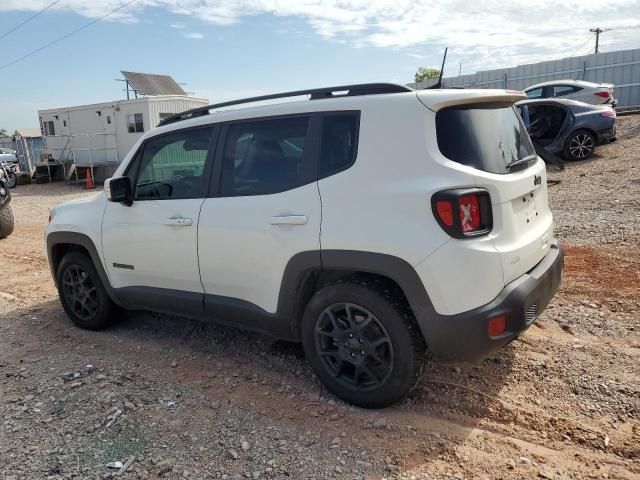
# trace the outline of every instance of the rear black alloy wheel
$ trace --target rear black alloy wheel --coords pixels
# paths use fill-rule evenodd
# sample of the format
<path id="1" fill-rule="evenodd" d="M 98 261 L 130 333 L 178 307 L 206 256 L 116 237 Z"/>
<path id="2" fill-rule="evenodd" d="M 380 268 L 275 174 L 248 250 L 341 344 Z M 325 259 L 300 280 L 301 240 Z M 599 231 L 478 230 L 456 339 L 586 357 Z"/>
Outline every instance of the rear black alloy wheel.
<path id="1" fill-rule="evenodd" d="M 79 319 L 83 321 L 89 321 L 95 317 L 99 308 L 99 300 L 97 292 L 97 288 L 88 272 L 78 265 L 72 264 L 65 269 L 62 275 L 62 291 L 68 306 Z"/>
<path id="2" fill-rule="evenodd" d="M 362 391 L 374 390 L 384 385 L 393 371 L 394 353 L 392 342 L 386 330 L 373 313 L 361 306 L 348 303 L 338 303 L 330 306 L 321 313 L 316 323 L 315 332 L 315 343 L 317 354 L 322 360 L 322 365 L 336 380 L 347 388 Z"/>
<path id="3" fill-rule="evenodd" d="M 581 131 L 576 132 L 569 137 L 566 148 L 567 155 L 570 159 L 577 160 L 583 160 L 589 158 L 593 153 L 595 149 L 595 139 L 591 133 L 582 129 Z"/>
<path id="4" fill-rule="evenodd" d="M 399 290 L 377 279 L 360 279 L 356 278 L 325 285 L 313 295 L 306 306 L 301 323 L 301 337 L 306 356 L 319 380 L 333 393 L 347 402 L 366 408 L 383 408 L 400 400 L 415 386 L 423 367 L 426 355 L 426 347 L 422 335 L 411 310 Z"/>

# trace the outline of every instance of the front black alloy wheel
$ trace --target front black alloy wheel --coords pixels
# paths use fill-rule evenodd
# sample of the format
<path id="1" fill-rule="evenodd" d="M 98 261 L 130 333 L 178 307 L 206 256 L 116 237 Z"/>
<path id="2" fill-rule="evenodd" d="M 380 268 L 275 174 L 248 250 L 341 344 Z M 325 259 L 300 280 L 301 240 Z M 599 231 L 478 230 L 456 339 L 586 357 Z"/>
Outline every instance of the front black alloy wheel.
<path id="1" fill-rule="evenodd" d="M 62 276 L 62 288 L 65 299 L 70 308 L 77 317 L 83 321 L 91 320 L 97 314 L 99 307 L 97 289 L 92 278 L 82 266 L 75 264 L 71 264 L 65 269 Z"/>
<path id="2" fill-rule="evenodd" d="M 394 353 L 392 342 L 385 328 L 375 316 L 363 306 L 347 303 L 338 303 L 330 306 L 321 313 L 315 326 L 315 345 L 318 356 L 320 356 L 325 367 L 336 380 L 348 388 L 363 391 L 372 390 L 384 385 L 393 371 Z"/>
<path id="3" fill-rule="evenodd" d="M 117 306 L 111 301 L 89 256 L 79 252 L 70 252 L 63 257 L 58 267 L 56 281 L 60 299 L 63 307 L 70 319 L 79 327 L 91 330 L 99 330 L 110 326 L 116 319 L 118 312 Z"/>
<path id="4" fill-rule="evenodd" d="M 347 402 L 366 408 L 383 408 L 400 400 L 415 386 L 424 364 L 426 349 L 422 335 L 409 308 L 401 294 L 374 279 L 346 281 L 327 285 L 316 292 L 307 305 L 301 324 L 301 335 L 306 356 L 317 376 L 328 389 Z"/>

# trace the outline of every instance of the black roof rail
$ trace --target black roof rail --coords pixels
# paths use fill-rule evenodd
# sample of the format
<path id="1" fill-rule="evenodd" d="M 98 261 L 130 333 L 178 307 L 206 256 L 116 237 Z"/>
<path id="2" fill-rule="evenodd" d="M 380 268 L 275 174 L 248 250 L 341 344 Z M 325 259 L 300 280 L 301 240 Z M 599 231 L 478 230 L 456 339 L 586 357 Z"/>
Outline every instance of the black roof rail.
<path id="1" fill-rule="evenodd" d="M 157 126 L 161 126 L 209 114 L 209 110 L 230 106 L 296 96 L 310 95 L 310 100 L 331 98 L 348 96 L 371 95 L 408 92 L 414 91 L 413 89 L 402 85 L 390 83 L 370 83 L 368 84 L 359 84 L 329 87 L 303 90 L 293 91 L 234 100 L 205 106 L 189 110 L 164 118 Z"/>

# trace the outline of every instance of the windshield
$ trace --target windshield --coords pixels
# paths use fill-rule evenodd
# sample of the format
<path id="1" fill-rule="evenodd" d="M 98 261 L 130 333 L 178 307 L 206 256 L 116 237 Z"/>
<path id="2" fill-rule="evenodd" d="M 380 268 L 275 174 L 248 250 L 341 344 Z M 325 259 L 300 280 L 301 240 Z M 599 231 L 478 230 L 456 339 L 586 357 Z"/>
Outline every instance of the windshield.
<path id="1" fill-rule="evenodd" d="M 439 149 L 445 157 L 458 163 L 489 172 L 502 174 L 516 171 L 508 165 L 517 165 L 518 169 L 525 168 L 530 164 L 524 160 L 530 158 L 531 163 L 535 161 L 535 151 L 525 127 L 513 106 L 489 104 L 485 105 L 468 105 L 445 108 L 437 113 L 436 120 L 437 137 Z"/>

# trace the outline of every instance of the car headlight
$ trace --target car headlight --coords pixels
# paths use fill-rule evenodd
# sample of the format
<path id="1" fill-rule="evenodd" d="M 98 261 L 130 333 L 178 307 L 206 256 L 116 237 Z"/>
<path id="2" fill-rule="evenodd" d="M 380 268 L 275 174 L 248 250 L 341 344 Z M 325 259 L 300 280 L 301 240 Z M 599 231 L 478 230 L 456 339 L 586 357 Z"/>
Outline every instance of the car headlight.
<path id="1" fill-rule="evenodd" d="M 3 187 L 1 188 L 0 189 L 0 196 L 6 196 L 7 193 L 5 188 Z"/>

